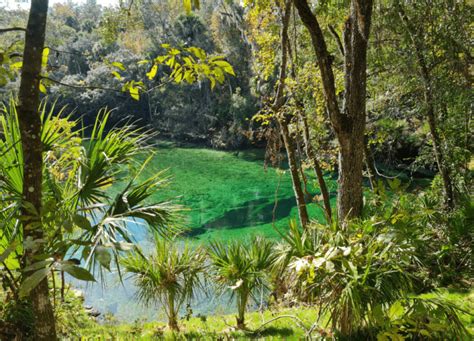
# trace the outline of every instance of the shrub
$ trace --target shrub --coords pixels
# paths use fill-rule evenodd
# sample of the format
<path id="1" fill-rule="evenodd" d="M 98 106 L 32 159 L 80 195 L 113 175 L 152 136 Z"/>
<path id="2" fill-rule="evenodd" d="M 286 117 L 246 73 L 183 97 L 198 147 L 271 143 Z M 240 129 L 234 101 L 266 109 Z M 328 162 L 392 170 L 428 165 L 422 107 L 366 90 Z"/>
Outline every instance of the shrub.
<path id="1" fill-rule="evenodd" d="M 220 291 L 231 290 L 232 296 L 236 298 L 237 309 L 238 313 L 236 319 L 238 329 L 245 329 L 245 311 L 251 297 L 256 301 L 255 293 L 257 288 L 262 287 L 268 287 L 268 277 L 269 271 L 273 264 L 275 259 L 273 252 L 273 243 L 261 237 L 255 237 L 250 242 L 234 241 L 226 245 L 221 242 L 212 242 L 208 248 L 208 253 L 210 257 L 213 271 L 212 276 Z"/>
<path id="2" fill-rule="evenodd" d="M 178 323 L 178 314 L 182 305 L 193 297 L 197 288 L 202 287 L 202 277 L 201 275 L 205 268 L 205 254 L 199 249 L 192 249 L 186 245 L 181 251 L 173 241 L 161 240 L 156 237 L 155 250 L 154 254 L 147 257 L 137 253 L 124 259 L 122 263 L 126 272 L 130 273 L 134 279 L 136 286 L 138 287 L 137 296 L 140 301 L 146 305 L 157 302 L 163 305 L 168 319 L 168 325 L 171 330 L 179 330 Z"/>

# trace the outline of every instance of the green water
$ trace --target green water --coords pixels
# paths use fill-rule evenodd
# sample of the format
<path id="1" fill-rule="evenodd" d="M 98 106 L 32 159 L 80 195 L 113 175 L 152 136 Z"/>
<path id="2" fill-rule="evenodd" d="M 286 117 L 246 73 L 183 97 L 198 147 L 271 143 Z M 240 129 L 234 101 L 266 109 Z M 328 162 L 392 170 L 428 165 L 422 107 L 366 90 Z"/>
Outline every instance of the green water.
<path id="1" fill-rule="evenodd" d="M 298 217 L 290 176 L 287 171 L 278 171 L 273 168 L 264 169 L 263 152 L 258 150 L 234 152 L 227 152 L 196 148 L 177 148 L 167 144 L 163 144 L 156 148 L 154 157 L 146 167 L 144 176 L 150 176 L 164 169 L 170 178 L 168 186 L 160 191 L 154 199 L 169 200 L 182 205 L 187 209 L 183 213 L 183 225 L 190 230 L 186 239 L 201 243 L 218 238 L 225 240 L 244 239 L 256 234 L 262 234 L 269 237 L 280 238 L 272 225 L 283 232 L 288 229 L 289 220 Z M 149 319 L 163 318 L 160 307 L 141 307 L 134 297 L 135 289 L 131 281 L 125 280 L 123 284 L 118 282 L 117 273 L 111 273 L 108 277 L 106 290 L 99 283 L 88 287 L 82 282 L 75 282 L 75 286 L 85 291 L 86 303 L 91 305 L 103 313 L 111 312 L 120 320 L 132 321 L 141 317 Z M 228 305 L 228 298 L 216 297 L 202 297 L 195 300 L 192 307 L 194 312 L 203 314 L 216 313 L 229 313 L 233 311 L 233 305 Z M 151 249 L 150 239 L 143 227 L 132 223 L 130 227 L 137 241 L 146 252 Z M 308 209 L 312 219 L 322 219 L 322 211 L 314 204 L 309 204 Z M 319 194 L 318 188 L 314 187 L 315 179 L 308 175 L 308 191 L 313 194 Z M 334 181 L 329 181 L 330 189 L 335 186 Z M 275 198 L 279 200 L 274 214 Z"/>
<path id="2" fill-rule="evenodd" d="M 228 152 L 197 148 L 178 148 L 162 145 L 156 149 L 156 155 L 146 169 L 147 176 L 164 169 L 172 182 L 160 192 L 159 199 L 172 200 L 186 207 L 184 223 L 185 227 L 190 229 L 189 236 L 201 240 L 239 238 L 257 234 L 276 237 L 277 233 L 272 226 L 276 226 L 280 230 L 286 230 L 290 219 L 298 217 L 289 171 L 282 172 L 270 167 L 265 170 L 262 151 L 256 150 Z M 313 219 L 322 219 L 322 211 L 315 205 L 309 205 L 309 213 Z M 309 175 L 308 190 L 313 194 L 320 193 L 314 186 L 315 180 Z M 274 213 L 275 196 L 279 200 Z"/>

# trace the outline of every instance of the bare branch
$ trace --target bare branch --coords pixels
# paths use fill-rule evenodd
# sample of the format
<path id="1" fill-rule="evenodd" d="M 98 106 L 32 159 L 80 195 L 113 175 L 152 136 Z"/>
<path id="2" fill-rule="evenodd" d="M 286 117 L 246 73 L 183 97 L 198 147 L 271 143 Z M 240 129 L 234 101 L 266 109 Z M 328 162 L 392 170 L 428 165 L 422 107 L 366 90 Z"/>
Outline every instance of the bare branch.
<path id="1" fill-rule="evenodd" d="M 336 41 L 338 47 L 339 53 L 340 51 L 341 56 L 344 56 L 345 55 L 343 46 L 340 37 L 333 26 L 332 25 L 328 25 L 329 29 L 331 33 L 334 37 Z"/>
<path id="2" fill-rule="evenodd" d="M 120 90 L 112 88 L 103 87 L 95 86 L 84 86 L 80 85 L 63 83 L 63 82 L 47 77 L 41 77 L 41 78 L 49 81 L 56 84 L 63 86 L 80 89 L 89 90 L 102 90 L 120 93 L 124 95 L 124 92 Z"/>
<path id="3" fill-rule="evenodd" d="M 21 27 L 11 27 L 9 28 L 0 28 L 0 34 L 2 34 L 8 32 L 19 31 L 26 32 L 26 29 Z"/>
<path id="4" fill-rule="evenodd" d="M 46 47 L 50 50 L 58 53 L 65 54 L 69 54 L 74 55 L 87 57 L 85 56 L 88 56 L 82 53 L 76 52 L 72 52 L 68 51 L 60 50 L 47 46 Z"/>

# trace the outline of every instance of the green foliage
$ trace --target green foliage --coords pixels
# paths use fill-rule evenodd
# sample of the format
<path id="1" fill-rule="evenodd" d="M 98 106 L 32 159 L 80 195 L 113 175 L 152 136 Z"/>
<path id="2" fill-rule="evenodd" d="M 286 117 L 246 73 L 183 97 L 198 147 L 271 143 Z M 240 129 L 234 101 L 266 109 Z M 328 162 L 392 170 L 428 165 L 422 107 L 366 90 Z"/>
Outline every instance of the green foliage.
<path id="1" fill-rule="evenodd" d="M 286 272 L 290 293 L 300 300 L 312 302 L 322 307 L 318 314 L 329 314 L 333 328 L 340 330 L 343 335 L 351 335 L 364 326 L 365 322 L 370 320 L 370 312 L 380 305 L 390 304 L 401 298 L 411 290 L 412 280 L 409 275 L 411 253 L 410 246 L 402 240 L 398 239 L 391 231 L 378 228 L 378 233 L 367 231 L 374 225 L 362 226 L 354 225 L 343 231 L 325 230 L 321 227 L 316 227 L 307 234 L 301 234 L 302 244 L 307 237 L 313 240 L 312 250 L 308 248 L 304 256 L 293 256 Z M 285 252 L 279 257 L 286 257 Z"/>
<path id="2" fill-rule="evenodd" d="M 127 222 L 138 219 L 151 230 L 161 234 L 176 233 L 175 226 L 171 227 L 177 207 L 167 202 L 157 202 L 150 199 L 166 181 L 161 172 L 148 178 L 137 180 L 149 161 L 144 162 L 137 168 L 135 163 L 137 156 L 149 152 L 146 143 L 147 136 L 141 131 L 132 127 L 106 129 L 109 112 L 103 111 L 99 113 L 88 140 L 81 138 L 76 122 L 67 117 L 54 116 L 55 108 L 44 101 L 40 109 L 42 122 L 41 138 L 44 145 L 44 167 L 43 208 L 40 213 L 32 210 L 31 214 L 38 216 L 38 222 L 45 234 L 45 240 L 23 240 L 18 227 L 22 219 L 20 207 L 29 203 L 21 202 L 23 158 L 15 103 L 11 100 L 10 107 L 4 107 L 0 117 L 0 122 L 3 133 L 0 139 L 0 148 L 4 161 L 0 167 L 0 186 L 2 225 L 0 238 L 1 246 L 0 251 L 6 264 L 13 265 L 16 254 L 12 253 L 21 240 L 23 246 L 16 249 L 20 255 L 28 249 L 33 249 L 44 242 L 46 253 L 22 269 L 25 276 L 19 289 L 18 296 L 25 296 L 44 278 L 54 270 L 63 271 L 81 280 L 95 281 L 93 274 L 97 269 L 102 275 L 102 269 L 110 270 L 112 259 L 118 267 L 120 254 L 134 247 L 134 239 L 128 229 Z M 67 259 L 74 254 L 86 263 L 81 266 Z M 119 189 L 115 196 L 105 188 L 115 184 Z M 127 182 L 122 180 L 125 175 Z"/>
<path id="3" fill-rule="evenodd" d="M 424 283 L 423 287 L 429 289 L 461 282 L 468 279 L 473 265 L 470 256 L 472 249 L 473 204 L 471 198 L 467 197 L 460 198 L 458 209 L 448 213 L 443 212 L 442 202 L 443 198 L 439 194 L 439 187 L 435 186 L 425 191 L 420 191 L 416 194 L 408 193 L 404 187 L 391 182 L 391 192 L 387 191 L 381 182 L 378 187 L 377 194 L 369 199 L 365 215 L 376 221 L 381 221 L 407 240 L 413 248 L 417 259 L 418 279 Z"/>
<path id="4" fill-rule="evenodd" d="M 431 298 L 413 297 L 400 300 L 393 303 L 388 309 L 387 313 L 383 315 L 378 311 L 374 311 L 374 314 L 379 314 L 375 319 L 375 323 L 374 327 L 382 330 L 377 335 L 377 341 L 399 340 L 410 339 L 443 339 L 448 336 L 455 339 L 461 340 L 469 338 L 469 334 L 458 315 L 459 311 L 459 307 L 446 301 L 435 298 Z"/>
<path id="5" fill-rule="evenodd" d="M 261 237 L 256 237 L 247 243 L 235 241 L 225 245 L 221 242 L 211 242 L 208 248 L 208 253 L 211 261 L 213 274 L 212 276 L 219 290 L 225 291 L 231 290 L 231 297 L 236 299 L 238 313 L 237 318 L 237 328 L 245 328 L 245 313 L 250 297 L 258 303 L 258 298 L 256 295 L 258 289 L 262 290 L 267 287 L 268 279 L 268 271 L 274 263 L 273 246 L 272 242 Z"/>
<path id="6" fill-rule="evenodd" d="M 164 308 L 168 318 L 169 325 L 171 329 L 178 329 L 178 314 L 183 304 L 190 301 L 193 297 L 198 289 L 202 288 L 202 276 L 206 267 L 205 262 L 205 254 L 199 249 L 193 249 L 186 245 L 182 248 L 173 241 L 166 240 L 155 237 L 155 249 L 153 254 L 147 257 L 137 253 L 126 258 L 122 262 L 126 272 L 131 274 L 138 289 L 137 294 L 139 301 L 146 305 L 159 302 Z"/>

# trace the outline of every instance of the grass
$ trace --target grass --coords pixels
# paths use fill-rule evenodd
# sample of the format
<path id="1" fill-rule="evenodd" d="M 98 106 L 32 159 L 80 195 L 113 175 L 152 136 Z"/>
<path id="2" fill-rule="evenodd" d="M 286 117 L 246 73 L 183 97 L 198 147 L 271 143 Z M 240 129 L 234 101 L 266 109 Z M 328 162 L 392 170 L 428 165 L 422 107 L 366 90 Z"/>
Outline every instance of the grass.
<path id="1" fill-rule="evenodd" d="M 474 336 L 474 288 L 471 287 L 470 289 L 459 289 L 443 288 L 439 289 L 435 292 L 423 295 L 423 297 L 428 298 L 435 298 L 437 297 L 455 304 L 466 313 L 461 313 L 460 318 L 463 323 L 470 333 Z"/>
<path id="2" fill-rule="evenodd" d="M 294 319 L 287 317 L 275 320 L 264 327 L 256 333 L 253 332 L 264 323 L 282 315 L 290 315 L 300 319 L 305 328 L 309 329 L 316 316 L 314 309 L 306 308 L 288 308 L 275 311 L 254 312 L 246 314 L 248 331 L 239 331 L 234 329 L 235 321 L 234 315 L 192 317 L 188 320 L 180 320 L 180 333 L 174 333 L 167 330 L 165 322 L 144 322 L 137 321 L 131 324 L 111 324 L 97 325 L 92 329 L 81 331 L 81 335 L 84 339 L 105 340 L 115 339 L 120 340 L 154 340 L 159 339 L 174 340 L 198 339 L 203 340 L 264 338 L 269 340 L 273 339 L 298 340 L 304 338 L 306 332 L 296 324 Z"/>
<path id="3" fill-rule="evenodd" d="M 180 320 L 180 333 L 174 333 L 168 330 L 165 322 L 146 322 L 138 320 L 132 323 L 119 324 L 118 322 L 110 321 L 103 324 L 93 324 L 78 333 L 84 340 L 154 340 L 158 339 L 171 340 L 187 340 L 191 339 L 208 340 L 221 340 L 228 339 L 237 340 L 254 339 L 277 340 L 299 340 L 305 338 L 305 330 L 310 329 L 317 316 L 314 308 L 302 307 L 282 308 L 260 312 L 253 312 L 246 314 L 246 318 L 248 331 L 239 331 L 234 329 L 235 321 L 235 315 L 198 316 Z M 461 319 L 470 333 L 474 336 L 474 317 L 468 313 L 474 311 L 474 289 L 466 290 L 441 289 L 435 292 L 423 296 L 432 298 L 439 297 L 453 302 L 466 312 L 460 314 Z M 280 318 L 269 323 L 255 332 L 263 324 L 279 316 L 293 316 L 299 320 L 288 317 Z M 317 330 L 330 333 L 326 330 L 322 324 Z"/>

